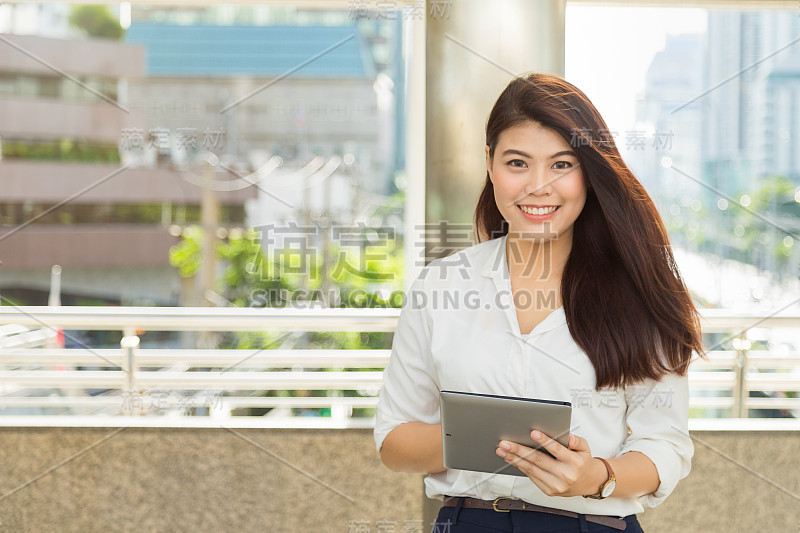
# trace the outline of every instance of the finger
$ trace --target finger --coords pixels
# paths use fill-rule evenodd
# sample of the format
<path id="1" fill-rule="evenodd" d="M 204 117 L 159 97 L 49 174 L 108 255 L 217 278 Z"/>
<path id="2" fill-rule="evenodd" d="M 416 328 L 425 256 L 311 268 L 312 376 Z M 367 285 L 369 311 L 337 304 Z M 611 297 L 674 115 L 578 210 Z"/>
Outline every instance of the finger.
<path id="1" fill-rule="evenodd" d="M 569 444 L 570 449 L 574 451 L 589 452 L 591 451 L 588 444 L 587 440 L 581 437 L 570 433 L 570 439 Z"/>
<path id="2" fill-rule="evenodd" d="M 506 456 L 517 456 L 535 465 L 540 468 L 549 472 L 557 472 L 560 467 L 557 460 L 542 451 L 535 450 L 526 446 L 511 442 L 505 441 L 501 441 L 498 451 L 506 452 Z"/>
<path id="3" fill-rule="evenodd" d="M 507 463 L 516 467 L 522 471 L 542 492 L 548 495 L 559 494 L 565 490 L 564 485 L 557 476 L 539 466 L 533 462 L 519 455 L 512 453 L 507 453 L 504 459 Z"/>
<path id="4" fill-rule="evenodd" d="M 539 444 L 544 448 L 558 460 L 565 460 L 568 458 L 570 450 L 557 441 L 551 438 L 547 435 L 536 430 L 533 430 L 531 434 L 533 440 Z"/>

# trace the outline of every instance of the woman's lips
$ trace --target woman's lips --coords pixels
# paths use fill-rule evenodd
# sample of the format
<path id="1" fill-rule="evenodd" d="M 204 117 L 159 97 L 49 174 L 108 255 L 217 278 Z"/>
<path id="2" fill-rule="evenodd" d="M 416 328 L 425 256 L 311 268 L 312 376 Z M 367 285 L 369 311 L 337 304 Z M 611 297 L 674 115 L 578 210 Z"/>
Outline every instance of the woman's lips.
<path id="1" fill-rule="evenodd" d="M 523 215 L 525 217 L 530 220 L 535 221 L 539 221 L 546 220 L 554 216 L 554 215 L 558 210 L 561 206 L 557 206 L 555 210 L 550 213 L 541 215 L 537 214 L 533 214 L 525 212 L 522 208 L 522 206 L 517 206 Z"/>

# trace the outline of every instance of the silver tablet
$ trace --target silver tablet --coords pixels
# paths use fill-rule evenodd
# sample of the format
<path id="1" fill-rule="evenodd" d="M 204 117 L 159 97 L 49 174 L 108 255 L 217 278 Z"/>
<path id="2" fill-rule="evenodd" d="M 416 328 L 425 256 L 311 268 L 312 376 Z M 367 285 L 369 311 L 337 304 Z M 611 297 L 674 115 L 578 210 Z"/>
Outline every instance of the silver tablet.
<path id="1" fill-rule="evenodd" d="M 531 430 L 537 429 L 568 448 L 572 407 L 569 402 L 441 390 L 440 395 L 440 411 L 442 428 L 443 466 L 449 468 L 526 477 L 523 472 L 494 453 L 501 440 L 507 440 L 549 453 L 531 438 Z"/>

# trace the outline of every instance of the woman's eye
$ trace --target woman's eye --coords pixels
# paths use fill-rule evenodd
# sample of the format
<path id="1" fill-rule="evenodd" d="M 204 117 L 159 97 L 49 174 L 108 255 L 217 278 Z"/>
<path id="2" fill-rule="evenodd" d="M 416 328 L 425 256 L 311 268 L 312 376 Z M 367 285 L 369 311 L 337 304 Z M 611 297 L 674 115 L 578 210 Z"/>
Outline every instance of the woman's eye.
<path id="1" fill-rule="evenodd" d="M 572 167 L 573 166 L 571 162 L 565 161 L 559 161 L 554 164 L 554 168 L 561 169 L 567 169 Z M 568 166 L 557 166 L 563 164 Z"/>
<path id="2" fill-rule="evenodd" d="M 520 168 L 524 167 L 525 163 L 522 160 L 516 159 L 508 162 L 507 164 L 514 167 L 518 167 Z"/>

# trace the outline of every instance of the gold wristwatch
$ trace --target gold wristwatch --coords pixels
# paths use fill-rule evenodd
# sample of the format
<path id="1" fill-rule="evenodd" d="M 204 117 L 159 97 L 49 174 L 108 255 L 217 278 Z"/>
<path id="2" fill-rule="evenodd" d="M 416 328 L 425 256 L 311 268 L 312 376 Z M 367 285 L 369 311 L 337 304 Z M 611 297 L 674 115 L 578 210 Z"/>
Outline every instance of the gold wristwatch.
<path id="1" fill-rule="evenodd" d="M 609 463 L 604 459 L 599 457 L 595 457 L 605 464 L 608 473 L 608 477 L 601 485 L 597 493 L 590 495 L 583 495 L 584 498 L 601 499 L 609 497 L 614 490 L 616 483 L 616 477 Z"/>

